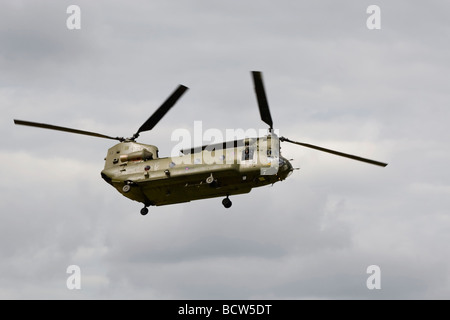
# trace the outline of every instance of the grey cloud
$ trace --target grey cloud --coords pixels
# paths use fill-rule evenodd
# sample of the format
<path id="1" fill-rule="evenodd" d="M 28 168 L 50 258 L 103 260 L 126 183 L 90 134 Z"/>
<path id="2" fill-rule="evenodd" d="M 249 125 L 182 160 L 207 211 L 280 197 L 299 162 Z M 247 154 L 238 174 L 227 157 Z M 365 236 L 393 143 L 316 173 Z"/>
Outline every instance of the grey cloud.
<path id="1" fill-rule="evenodd" d="M 448 88 L 448 5 L 437 1 L 422 3 L 380 1 L 383 29 L 371 32 L 365 27 L 367 3 L 322 1 L 310 2 L 286 1 L 252 1 L 237 3 L 219 1 L 157 2 L 140 1 L 125 5 L 121 1 L 78 2 L 82 10 L 82 30 L 70 31 L 65 26 L 67 2 L 4 1 L 0 22 L 0 96 L 2 145 L 0 155 L 2 166 L 0 238 L 0 298 L 139 298 L 204 298 L 346 299 L 449 298 L 448 209 Z M 141 135 L 140 142 L 158 145 L 162 155 L 168 155 L 175 143 L 169 140 L 173 130 L 182 127 L 193 131 L 193 120 L 203 120 L 203 128 L 266 128 L 259 118 L 249 70 L 262 70 L 275 127 L 290 138 L 389 162 L 389 166 L 382 169 L 283 143 L 281 152 L 300 168 L 286 181 L 233 198 L 233 206 L 225 211 L 218 198 L 167 207 L 152 207 L 148 216 L 139 216 L 140 204 L 128 200 L 102 181 L 100 174 L 107 148 L 112 145 L 106 140 L 14 126 L 11 119 L 17 118 L 124 136 L 131 135 L 181 82 L 191 89 L 153 131 Z M 65 289 L 66 267 L 78 263 L 83 271 L 83 290 L 76 292 Z M 382 271 L 382 290 L 376 291 L 366 289 L 366 267 L 377 263 Z"/>

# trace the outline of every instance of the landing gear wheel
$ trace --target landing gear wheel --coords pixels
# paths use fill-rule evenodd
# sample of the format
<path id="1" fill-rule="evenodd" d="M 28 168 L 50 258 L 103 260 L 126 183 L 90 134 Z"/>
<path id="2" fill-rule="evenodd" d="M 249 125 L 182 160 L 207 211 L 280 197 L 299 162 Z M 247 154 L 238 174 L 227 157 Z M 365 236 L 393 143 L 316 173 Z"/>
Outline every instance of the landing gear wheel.
<path id="1" fill-rule="evenodd" d="M 222 200 L 223 207 L 224 206 L 225 208 L 229 208 L 232 206 L 232 202 L 231 201 L 228 197 Z"/>
<path id="2" fill-rule="evenodd" d="M 214 176 L 213 178 L 212 174 L 207 178 L 206 179 L 206 183 L 208 184 L 212 184 L 214 181 Z"/>
<path id="3" fill-rule="evenodd" d="M 123 186 L 122 190 L 124 193 L 128 193 L 131 189 L 131 185 L 127 184 Z"/>
<path id="4" fill-rule="evenodd" d="M 148 214 L 149 210 L 147 207 L 145 207 L 140 210 L 141 215 L 145 216 L 146 215 Z"/>

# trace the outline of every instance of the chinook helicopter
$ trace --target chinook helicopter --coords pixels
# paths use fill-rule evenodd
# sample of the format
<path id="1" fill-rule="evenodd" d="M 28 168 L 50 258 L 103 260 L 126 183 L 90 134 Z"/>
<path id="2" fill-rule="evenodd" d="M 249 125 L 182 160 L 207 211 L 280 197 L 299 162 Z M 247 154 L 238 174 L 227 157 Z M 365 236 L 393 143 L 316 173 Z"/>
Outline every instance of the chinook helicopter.
<path id="1" fill-rule="evenodd" d="M 280 154 L 280 142 L 286 142 L 383 167 L 388 164 L 324 148 L 315 145 L 294 141 L 284 137 L 279 137 L 274 133 L 273 124 L 265 91 L 261 72 L 253 70 L 252 75 L 261 118 L 269 127 L 267 135 L 263 137 L 249 138 L 213 144 L 182 150 L 179 157 L 159 157 L 157 146 L 135 142 L 141 133 L 152 130 L 155 126 L 174 105 L 188 88 L 180 84 L 167 99 L 130 138 L 114 137 L 93 132 L 46 124 L 20 120 L 14 120 L 15 124 L 73 133 L 120 141 L 107 151 L 104 168 L 101 172 L 101 177 L 126 197 L 144 204 L 140 212 L 143 216 L 149 212 L 148 207 L 174 204 L 215 197 L 225 197 L 222 201 L 224 208 L 230 208 L 232 204 L 229 196 L 248 193 L 254 188 L 276 183 L 286 179 L 294 169 L 290 162 Z"/>

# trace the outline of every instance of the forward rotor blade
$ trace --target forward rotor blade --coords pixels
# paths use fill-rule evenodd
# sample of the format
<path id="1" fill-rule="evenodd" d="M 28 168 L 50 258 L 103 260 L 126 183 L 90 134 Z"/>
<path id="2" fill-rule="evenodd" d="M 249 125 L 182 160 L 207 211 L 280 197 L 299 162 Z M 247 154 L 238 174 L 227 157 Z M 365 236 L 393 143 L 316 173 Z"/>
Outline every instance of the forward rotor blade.
<path id="1" fill-rule="evenodd" d="M 85 135 L 109 139 L 122 141 L 124 140 L 123 138 L 107 136 L 105 135 L 93 132 L 86 131 L 75 129 L 64 127 L 47 124 L 33 122 L 14 119 L 14 123 L 17 125 L 22 125 L 35 127 L 54 130 L 72 133 Z"/>
<path id="2" fill-rule="evenodd" d="M 310 144 L 293 141 L 283 137 L 280 137 L 280 141 L 284 141 L 310 148 L 325 152 L 344 157 L 359 161 L 360 161 L 375 165 L 385 167 L 387 166 L 387 163 L 384 163 L 377 161 L 349 154 L 329 149 L 324 148 Z"/>
<path id="3" fill-rule="evenodd" d="M 134 136 L 136 137 L 139 136 L 139 133 L 151 130 L 164 116 L 174 105 L 177 101 L 184 93 L 188 88 L 180 84 L 177 88 L 167 99 L 150 117 L 138 130 Z"/>
<path id="4" fill-rule="evenodd" d="M 263 83 L 262 77 L 262 73 L 258 71 L 253 71 L 252 73 L 255 91 L 258 103 L 260 113 L 262 121 L 269 125 L 270 129 L 274 128 L 273 127 L 273 123 L 269 108 L 269 107 Z"/>

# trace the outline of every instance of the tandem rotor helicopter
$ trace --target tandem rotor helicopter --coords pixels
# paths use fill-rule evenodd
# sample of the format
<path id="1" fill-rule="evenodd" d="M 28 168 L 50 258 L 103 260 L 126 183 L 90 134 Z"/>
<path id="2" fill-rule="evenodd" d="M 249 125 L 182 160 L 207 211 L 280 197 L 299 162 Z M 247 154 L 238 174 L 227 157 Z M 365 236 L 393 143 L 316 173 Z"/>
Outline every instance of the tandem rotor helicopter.
<path id="1" fill-rule="evenodd" d="M 46 124 L 20 120 L 14 120 L 15 124 L 73 133 L 120 141 L 107 151 L 104 168 L 101 172 L 101 177 L 126 197 L 144 204 L 140 214 L 147 215 L 149 206 L 168 205 L 215 197 L 225 197 L 222 202 L 224 208 L 230 208 L 232 204 L 229 196 L 247 193 L 253 188 L 272 184 L 286 179 L 294 169 L 289 161 L 280 154 L 280 142 L 286 142 L 383 167 L 388 164 L 353 155 L 324 148 L 315 145 L 294 141 L 284 137 L 278 137 L 273 131 L 273 123 L 266 96 L 261 72 L 253 71 L 252 76 L 261 118 L 269 127 L 267 135 L 263 137 L 242 139 L 181 150 L 181 155 L 177 157 L 159 157 L 157 146 L 135 142 L 141 133 L 152 130 L 185 92 L 188 88 L 181 84 L 132 136 L 128 138 L 109 136 L 93 132 Z"/>

